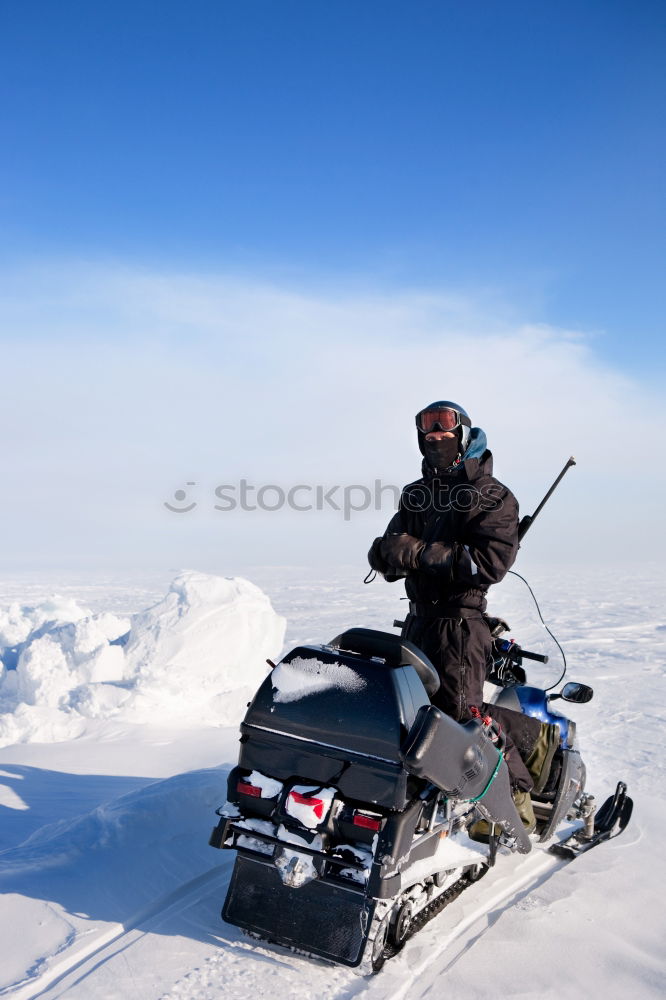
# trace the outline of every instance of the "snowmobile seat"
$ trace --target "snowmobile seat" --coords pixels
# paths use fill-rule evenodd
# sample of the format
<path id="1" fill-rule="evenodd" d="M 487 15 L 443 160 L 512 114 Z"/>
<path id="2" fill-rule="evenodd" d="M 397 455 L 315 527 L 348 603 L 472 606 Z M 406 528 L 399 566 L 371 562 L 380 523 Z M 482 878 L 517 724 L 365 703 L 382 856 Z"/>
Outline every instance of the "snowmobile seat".
<path id="1" fill-rule="evenodd" d="M 430 698 L 440 689 L 440 678 L 434 666 L 425 654 L 412 643 L 395 634 L 366 628 L 355 627 L 347 630 L 330 641 L 329 645 L 335 648 L 355 652 L 366 658 L 378 657 L 384 660 L 389 667 L 411 665 L 416 671 Z"/>

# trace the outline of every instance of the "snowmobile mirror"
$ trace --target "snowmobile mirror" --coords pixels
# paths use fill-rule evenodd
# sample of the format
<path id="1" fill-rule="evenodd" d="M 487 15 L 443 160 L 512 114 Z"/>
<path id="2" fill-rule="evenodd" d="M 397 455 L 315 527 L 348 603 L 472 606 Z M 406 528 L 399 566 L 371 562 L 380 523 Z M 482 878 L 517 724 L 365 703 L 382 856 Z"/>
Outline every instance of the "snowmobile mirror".
<path id="1" fill-rule="evenodd" d="M 580 704 L 589 702 L 593 696 L 593 690 L 590 686 L 580 683 L 570 682 L 565 685 L 560 693 L 560 697 L 567 701 Z"/>

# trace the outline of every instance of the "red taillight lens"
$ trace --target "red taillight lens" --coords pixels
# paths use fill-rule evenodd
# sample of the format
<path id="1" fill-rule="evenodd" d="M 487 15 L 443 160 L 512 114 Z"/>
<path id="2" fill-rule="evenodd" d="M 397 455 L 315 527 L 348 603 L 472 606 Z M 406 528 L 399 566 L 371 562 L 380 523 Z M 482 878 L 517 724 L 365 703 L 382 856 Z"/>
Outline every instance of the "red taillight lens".
<path id="1" fill-rule="evenodd" d="M 255 797 L 261 797 L 261 789 L 247 782 L 239 781 L 237 784 L 237 791 L 239 794 L 243 794 Z"/>
<path id="2" fill-rule="evenodd" d="M 368 829 L 375 831 L 379 831 L 381 826 L 381 819 L 355 812 L 353 816 L 353 825 Z"/>
<path id="3" fill-rule="evenodd" d="M 294 803 L 310 807 L 313 811 L 317 819 L 321 819 L 323 815 L 324 805 L 324 800 L 307 796 L 292 790 L 289 794 L 289 796 Z"/>

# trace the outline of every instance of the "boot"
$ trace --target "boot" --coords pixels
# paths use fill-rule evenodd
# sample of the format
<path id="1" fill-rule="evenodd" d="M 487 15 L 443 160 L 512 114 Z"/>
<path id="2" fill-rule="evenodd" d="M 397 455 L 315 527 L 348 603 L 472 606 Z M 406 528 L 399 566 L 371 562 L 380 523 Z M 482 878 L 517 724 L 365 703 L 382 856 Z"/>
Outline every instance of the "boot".
<path id="1" fill-rule="evenodd" d="M 530 792 L 517 790 L 513 794 L 513 800 L 519 815 L 522 823 L 528 834 L 534 833 L 536 827 L 536 819 L 533 807 Z"/>
<path id="2" fill-rule="evenodd" d="M 559 746 L 561 738 L 559 726 L 555 724 L 551 724 L 543 722 L 539 735 L 529 756 L 524 762 L 534 783 L 533 792 L 538 795 L 542 793 L 548 782 L 555 753 Z"/>
<path id="3" fill-rule="evenodd" d="M 511 794 L 522 823 L 528 834 L 534 833 L 536 826 L 536 820 L 529 792 L 516 790 Z M 481 819 L 469 826 L 468 833 L 470 839 L 484 843 L 488 842 L 491 831 L 491 826 L 485 819 Z M 494 824 L 492 831 L 496 837 L 502 832 L 502 828 Z"/>

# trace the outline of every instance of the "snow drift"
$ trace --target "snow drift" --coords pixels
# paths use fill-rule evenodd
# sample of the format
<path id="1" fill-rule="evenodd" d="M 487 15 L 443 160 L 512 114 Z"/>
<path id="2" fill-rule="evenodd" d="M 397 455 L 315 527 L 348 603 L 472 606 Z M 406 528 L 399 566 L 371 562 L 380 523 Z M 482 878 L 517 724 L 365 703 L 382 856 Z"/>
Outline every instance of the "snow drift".
<path id="1" fill-rule="evenodd" d="M 0 746 L 29 740 L 46 742 L 74 737 L 84 731 L 86 718 L 121 717 L 128 722 L 169 722 L 178 725 L 233 725 L 238 721 L 248 700 L 265 674 L 267 657 L 278 657 L 284 639 L 285 621 L 275 613 L 267 596 L 256 586 L 243 578 L 224 578 L 190 571 L 179 574 L 162 600 L 144 611 L 125 619 L 109 613 L 95 614 L 73 602 L 54 598 L 34 608 L 12 606 L 0 614 Z"/>

